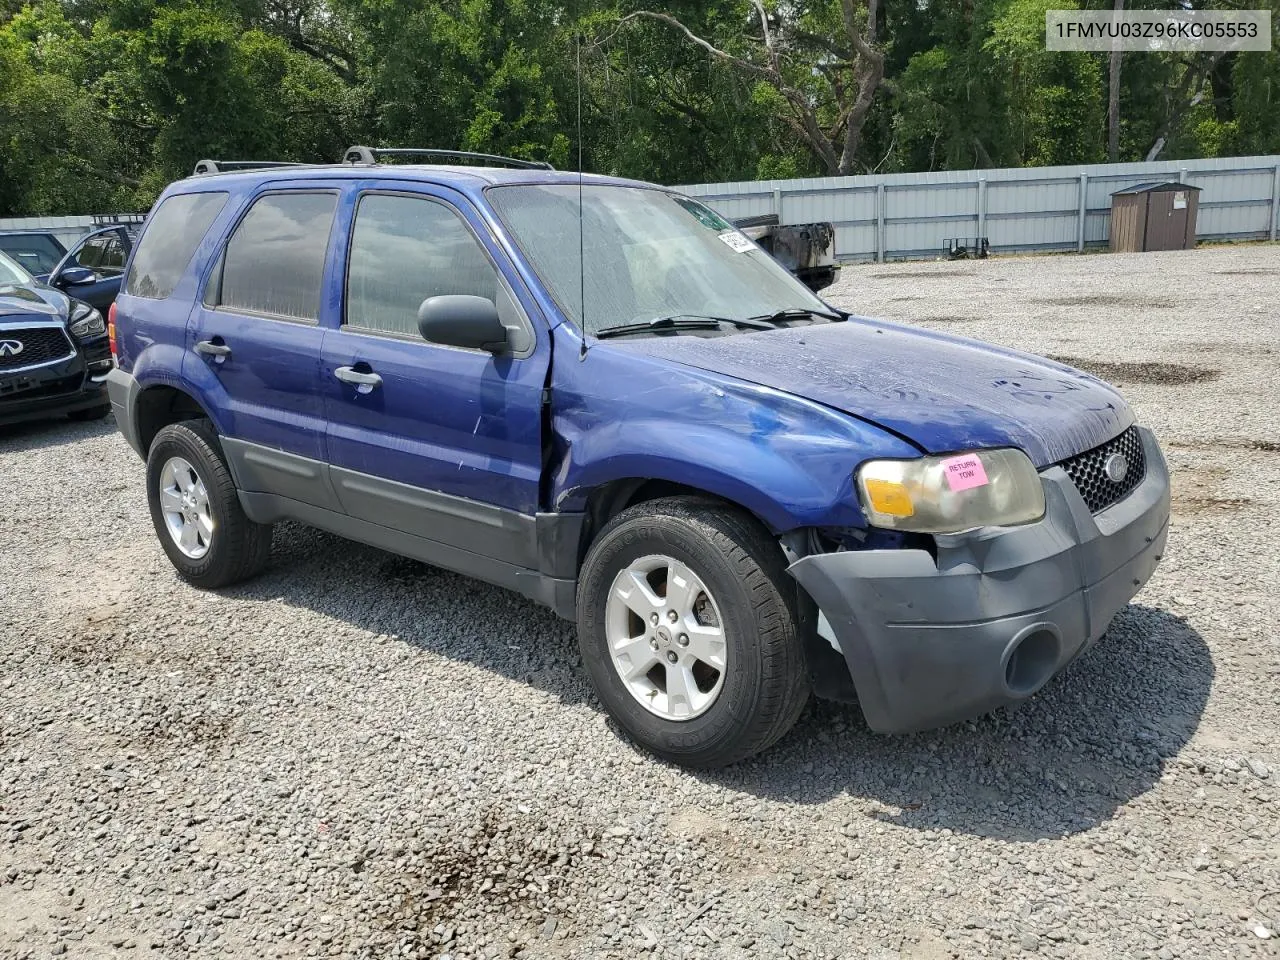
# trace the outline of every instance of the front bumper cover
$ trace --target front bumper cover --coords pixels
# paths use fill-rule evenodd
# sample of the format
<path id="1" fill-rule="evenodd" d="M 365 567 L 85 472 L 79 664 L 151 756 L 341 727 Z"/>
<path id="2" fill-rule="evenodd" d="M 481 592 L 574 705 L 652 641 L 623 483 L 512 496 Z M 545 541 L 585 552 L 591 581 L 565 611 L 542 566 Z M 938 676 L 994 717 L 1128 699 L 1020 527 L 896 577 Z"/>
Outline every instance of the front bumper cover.
<path id="1" fill-rule="evenodd" d="M 1170 506 L 1168 469 L 1152 432 L 1139 428 L 1146 456 L 1146 477 L 1126 498 L 1093 516 L 1062 467 L 1052 467 L 1041 474 L 1046 496 L 1046 517 L 1033 524 L 937 536 L 937 560 L 925 550 L 865 550 L 813 555 L 797 560 L 788 569 L 824 613 L 839 643 L 869 727 L 878 732 L 900 733 L 942 726 L 1030 696 L 1103 634 L 1112 620 L 1149 579 L 1166 546 Z"/>
<path id="2" fill-rule="evenodd" d="M 89 365 L 111 359 L 104 335 L 100 344 L 95 340 L 80 343 L 73 353 L 60 360 L 19 371 L 0 372 L 0 424 L 10 424 L 47 418 L 99 406 L 106 402 L 105 371 L 99 373 L 88 370 Z"/>

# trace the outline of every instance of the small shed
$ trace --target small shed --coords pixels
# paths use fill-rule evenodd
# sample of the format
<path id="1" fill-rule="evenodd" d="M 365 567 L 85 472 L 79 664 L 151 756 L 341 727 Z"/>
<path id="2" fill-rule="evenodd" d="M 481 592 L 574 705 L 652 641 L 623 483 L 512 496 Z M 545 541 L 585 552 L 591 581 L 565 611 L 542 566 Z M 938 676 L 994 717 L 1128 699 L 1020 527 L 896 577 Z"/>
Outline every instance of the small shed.
<path id="1" fill-rule="evenodd" d="M 1199 187 L 1174 181 L 1139 184 L 1114 192 L 1111 196 L 1110 250 L 1130 252 L 1187 249 L 1195 248 Z"/>

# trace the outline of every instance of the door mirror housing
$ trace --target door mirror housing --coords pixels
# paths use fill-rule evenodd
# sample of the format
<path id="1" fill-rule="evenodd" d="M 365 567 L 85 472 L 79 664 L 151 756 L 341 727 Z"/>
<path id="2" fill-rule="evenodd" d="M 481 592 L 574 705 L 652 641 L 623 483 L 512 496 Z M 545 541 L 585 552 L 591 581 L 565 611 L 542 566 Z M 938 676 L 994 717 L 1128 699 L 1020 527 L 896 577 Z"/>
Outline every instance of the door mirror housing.
<path id="1" fill-rule="evenodd" d="M 58 286 L 68 286 L 92 283 L 97 279 L 95 271 L 89 268 L 76 266 L 64 269 L 51 278 L 51 284 Z"/>
<path id="2" fill-rule="evenodd" d="M 442 295 L 423 300 L 417 315 L 420 334 L 428 342 L 487 351 L 495 354 L 505 352 L 509 345 L 508 330 L 502 325 L 496 304 L 491 299 L 467 295 Z"/>

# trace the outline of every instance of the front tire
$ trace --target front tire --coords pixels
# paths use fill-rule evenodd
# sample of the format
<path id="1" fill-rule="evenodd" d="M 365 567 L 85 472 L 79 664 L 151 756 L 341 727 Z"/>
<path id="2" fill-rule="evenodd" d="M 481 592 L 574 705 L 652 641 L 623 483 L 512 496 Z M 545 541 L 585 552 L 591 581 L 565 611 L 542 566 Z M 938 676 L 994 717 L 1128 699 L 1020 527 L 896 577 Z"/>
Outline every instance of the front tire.
<path id="1" fill-rule="evenodd" d="M 225 587 L 258 574 L 269 562 L 272 526 L 254 523 L 244 513 L 238 499 L 234 482 L 224 461 L 216 432 L 209 420 L 192 420 L 163 427 L 152 442 L 147 459 L 147 492 L 153 524 L 163 549 L 180 575 L 194 586 L 209 589 Z"/>
<path id="2" fill-rule="evenodd" d="M 676 497 L 642 503 L 624 511 L 604 528 L 589 550 L 579 579 L 577 609 L 581 653 L 595 691 L 607 710 L 633 739 L 662 758 L 690 767 L 722 767 L 767 749 L 792 727 L 806 703 L 810 690 L 791 586 L 778 545 L 755 519 L 738 509 L 707 499 Z"/>

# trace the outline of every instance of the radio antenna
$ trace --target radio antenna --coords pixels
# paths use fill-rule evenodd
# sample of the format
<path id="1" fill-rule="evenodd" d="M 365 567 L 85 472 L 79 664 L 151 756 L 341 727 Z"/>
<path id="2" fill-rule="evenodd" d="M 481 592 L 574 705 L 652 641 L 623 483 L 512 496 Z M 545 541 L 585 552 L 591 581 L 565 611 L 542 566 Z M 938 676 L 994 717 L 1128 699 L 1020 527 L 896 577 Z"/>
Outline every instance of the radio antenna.
<path id="1" fill-rule="evenodd" d="M 575 24 L 577 109 L 576 114 L 577 140 L 577 163 L 579 202 L 579 254 L 580 276 L 580 322 L 582 338 L 580 352 L 580 359 L 585 357 L 587 349 L 586 301 L 585 296 L 585 255 L 584 222 L 582 115 L 582 81 L 581 58 L 582 36 L 580 21 Z M 575 2 L 575 16 L 579 5 Z"/>

